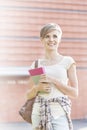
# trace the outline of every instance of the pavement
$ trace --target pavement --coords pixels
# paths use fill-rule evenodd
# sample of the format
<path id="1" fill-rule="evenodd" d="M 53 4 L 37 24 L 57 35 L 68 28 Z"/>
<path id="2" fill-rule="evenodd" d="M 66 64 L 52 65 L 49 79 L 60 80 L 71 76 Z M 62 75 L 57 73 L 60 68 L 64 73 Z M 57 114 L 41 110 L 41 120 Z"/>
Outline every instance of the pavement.
<path id="1" fill-rule="evenodd" d="M 17 122 L 13 123 L 0 123 L 0 130 L 33 130 L 31 124 L 24 122 Z M 87 119 L 81 119 L 77 120 L 73 120 L 73 124 L 74 130 L 87 130 Z"/>

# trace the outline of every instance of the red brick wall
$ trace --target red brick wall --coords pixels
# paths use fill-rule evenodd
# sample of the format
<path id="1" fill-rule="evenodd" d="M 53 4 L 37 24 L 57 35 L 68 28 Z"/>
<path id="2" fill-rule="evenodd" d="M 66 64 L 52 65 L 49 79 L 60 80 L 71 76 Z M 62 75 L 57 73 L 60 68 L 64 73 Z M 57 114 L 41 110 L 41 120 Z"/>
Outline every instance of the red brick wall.
<path id="1" fill-rule="evenodd" d="M 72 118 L 83 118 L 87 117 L 87 104 L 86 100 L 87 96 L 86 92 L 87 90 L 86 84 L 87 78 L 87 44 L 86 45 L 87 40 L 86 36 L 87 32 L 87 14 L 86 12 L 87 2 L 84 0 L 84 2 L 81 0 L 72 0 L 74 1 L 66 0 L 68 1 L 62 0 L 58 1 L 58 0 L 51 1 L 47 0 L 41 1 L 43 0 L 23 0 L 19 1 L 9 0 L 2 0 L 4 1 L 0 1 L 0 8 L 1 6 L 0 15 L 0 67 L 25 67 L 25 68 L 31 64 L 33 60 L 34 60 L 43 56 L 43 49 L 41 44 L 39 40 L 39 33 L 41 26 L 49 22 L 54 22 L 58 23 L 61 27 L 63 31 L 63 35 L 59 50 L 62 54 L 72 56 L 75 60 L 77 64 L 77 69 L 79 84 L 79 97 L 76 99 L 72 100 L 73 104 L 72 109 Z M 0 109 L 2 113 L 0 117 L 0 121 L 5 121 L 3 122 L 12 121 L 21 121 L 21 119 L 18 114 L 18 110 L 25 99 L 24 97 L 27 89 L 28 89 L 28 85 L 19 83 L 21 79 L 27 79 L 28 77 L 20 77 L 15 76 L 14 78 L 13 76 L 13 81 L 18 81 L 14 83 L 8 83 L 8 80 L 4 79 L 5 82 L 0 85 L 1 86 L 0 97 L 2 99 L 0 105 Z M 2 80 L 2 76 L 1 75 L 1 79 L 0 82 Z M 11 76 L 10 79 L 12 81 Z"/>
<path id="2" fill-rule="evenodd" d="M 86 74 L 87 76 L 87 69 L 77 69 L 78 78 L 79 84 L 79 95 L 77 99 L 72 99 L 72 118 L 77 118 L 78 119 L 83 118 L 87 118 L 87 100 L 86 102 L 87 98 L 87 87 L 86 86 L 87 78 Z"/>

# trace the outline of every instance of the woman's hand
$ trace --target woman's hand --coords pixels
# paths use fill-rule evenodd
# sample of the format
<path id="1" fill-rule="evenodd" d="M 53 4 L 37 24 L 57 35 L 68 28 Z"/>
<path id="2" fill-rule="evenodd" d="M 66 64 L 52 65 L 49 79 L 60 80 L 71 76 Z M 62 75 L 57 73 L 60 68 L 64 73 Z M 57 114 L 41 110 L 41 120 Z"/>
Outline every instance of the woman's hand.
<path id="1" fill-rule="evenodd" d="M 43 80 L 40 80 L 40 81 L 37 86 L 38 92 L 42 92 L 49 93 L 51 92 L 51 87 L 49 83 L 47 82 L 43 82 Z"/>
<path id="2" fill-rule="evenodd" d="M 44 83 L 52 83 L 52 77 L 49 76 L 45 74 L 42 74 L 40 77 L 40 78 L 39 82 Z"/>
<path id="3" fill-rule="evenodd" d="M 51 84 L 50 86 L 51 82 L 51 78 L 45 74 L 44 74 L 40 76 L 40 78 L 39 82 L 37 86 L 39 92 L 41 92 L 50 93 L 51 91 Z"/>

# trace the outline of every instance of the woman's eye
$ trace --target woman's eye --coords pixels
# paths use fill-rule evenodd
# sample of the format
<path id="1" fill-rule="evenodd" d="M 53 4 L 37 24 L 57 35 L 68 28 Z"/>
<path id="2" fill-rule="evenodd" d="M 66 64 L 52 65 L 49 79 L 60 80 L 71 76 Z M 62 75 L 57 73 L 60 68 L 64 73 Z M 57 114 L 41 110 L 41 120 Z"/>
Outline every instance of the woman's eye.
<path id="1" fill-rule="evenodd" d="M 49 38 L 49 35 L 46 35 L 45 38 Z"/>
<path id="2" fill-rule="evenodd" d="M 57 35 L 53 35 L 54 38 L 57 38 Z"/>
<path id="3" fill-rule="evenodd" d="M 51 36 L 54 38 L 55 38 L 59 37 L 56 35 Z M 46 35 L 45 38 L 50 38 L 50 36 L 48 35 Z"/>

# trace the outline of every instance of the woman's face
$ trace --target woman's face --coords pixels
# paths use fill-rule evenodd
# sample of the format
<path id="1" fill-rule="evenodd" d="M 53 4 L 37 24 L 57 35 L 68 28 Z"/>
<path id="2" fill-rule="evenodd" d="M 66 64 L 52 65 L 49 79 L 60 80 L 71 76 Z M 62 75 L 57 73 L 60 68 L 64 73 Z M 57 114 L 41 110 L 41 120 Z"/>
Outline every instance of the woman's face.
<path id="1" fill-rule="evenodd" d="M 41 39 L 42 42 L 46 50 L 57 50 L 58 46 L 59 46 L 60 32 L 56 31 L 58 30 L 53 30 L 55 31 L 52 31 L 46 34 L 44 38 Z"/>

